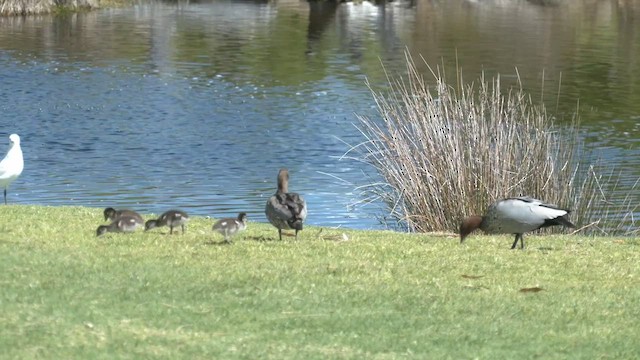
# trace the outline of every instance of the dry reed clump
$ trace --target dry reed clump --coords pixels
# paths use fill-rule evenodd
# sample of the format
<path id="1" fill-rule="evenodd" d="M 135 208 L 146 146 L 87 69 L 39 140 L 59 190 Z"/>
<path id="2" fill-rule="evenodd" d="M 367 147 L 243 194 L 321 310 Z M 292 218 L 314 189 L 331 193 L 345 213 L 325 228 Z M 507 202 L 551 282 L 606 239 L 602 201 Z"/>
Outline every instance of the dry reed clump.
<path id="1" fill-rule="evenodd" d="M 417 69 L 411 57 L 407 55 L 407 77 L 397 79 L 387 78 L 390 88 L 387 93 L 377 92 L 368 84 L 382 119 L 374 119 L 359 115 L 361 133 L 366 137 L 366 141 L 352 148 L 348 154 L 373 166 L 385 181 L 362 187 L 369 198 L 382 199 L 389 211 L 389 217 L 408 230 L 421 232 L 457 231 L 461 218 L 473 214 L 482 214 L 487 206 L 495 200 L 511 196 L 528 195 L 572 209 L 572 221 L 591 230 L 629 233 L 638 232 L 633 215 L 638 208 L 638 198 L 633 196 L 613 202 L 607 199 L 604 183 L 612 183 L 596 173 L 595 166 L 585 163 L 584 149 L 576 123 L 562 128 L 555 127 L 543 105 L 537 105 L 519 88 L 503 92 L 499 77 L 489 80 L 481 77 L 476 84 L 459 81 L 457 90 L 448 84 L 443 76 L 429 67 L 434 78 L 434 85 L 429 87 Z"/>
<path id="2" fill-rule="evenodd" d="M 61 7 L 69 10 L 88 9 L 96 8 L 100 7 L 101 0 L 0 0 L 0 15 L 24 15 L 43 14 L 50 13 Z"/>

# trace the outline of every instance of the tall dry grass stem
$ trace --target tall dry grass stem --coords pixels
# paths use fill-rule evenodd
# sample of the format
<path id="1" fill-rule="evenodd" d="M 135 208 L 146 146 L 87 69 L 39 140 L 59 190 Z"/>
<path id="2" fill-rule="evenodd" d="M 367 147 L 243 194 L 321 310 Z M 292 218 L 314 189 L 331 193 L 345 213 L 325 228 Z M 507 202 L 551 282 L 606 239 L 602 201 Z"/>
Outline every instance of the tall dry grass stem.
<path id="1" fill-rule="evenodd" d="M 610 185 L 613 175 L 606 178 L 597 174 L 596 166 L 585 162 L 586 156 L 576 115 L 568 126 L 557 127 L 543 105 L 534 103 L 521 87 L 506 89 L 501 88 L 500 76 L 488 80 L 483 74 L 476 82 L 465 83 L 458 71 L 455 86 L 450 85 L 439 69 L 434 69 L 421 59 L 430 71 L 432 81 L 427 83 L 408 52 L 406 58 L 406 76 L 392 77 L 387 73 L 388 89 L 378 92 L 367 82 L 380 116 L 376 118 L 358 115 L 360 131 L 366 140 L 353 147 L 346 155 L 367 163 L 374 167 L 385 181 L 361 188 L 368 198 L 381 200 L 387 205 L 388 219 L 392 219 L 409 230 L 418 232 L 457 231 L 461 218 L 473 214 L 481 214 L 490 203 L 505 197 L 527 195 L 573 209 L 571 219 L 579 225 L 597 222 L 606 226 L 593 225 L 584 230 L 608 232 L 613 230 L 627 232 L 637 231 L 633 215 L 638 209 L 633 196 L 613 204 L 608 204 L 607 193 L 603 188 L 603 181 Z M 618 221 L 612 222 L 612 211 L 619 212 Z"/>

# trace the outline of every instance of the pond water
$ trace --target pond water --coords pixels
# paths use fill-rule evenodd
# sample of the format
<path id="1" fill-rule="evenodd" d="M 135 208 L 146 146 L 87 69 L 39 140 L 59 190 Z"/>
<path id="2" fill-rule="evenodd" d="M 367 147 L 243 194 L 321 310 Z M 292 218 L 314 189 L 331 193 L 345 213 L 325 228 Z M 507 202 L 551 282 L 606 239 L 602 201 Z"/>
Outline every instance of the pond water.
<path id="1" fill-rule="evenodd" d="M 8 190 L 10 203 L 126 207 L 155 214 L 176 206 L 193 214 L 219 217 L 247 211 L 251 220 L 264 222 L 264 203 L 275 190 L 277 170 L 284 166 L 291 170 L 290 190 L 303 193 L 310 207 L 308 224 L 357 228 L 384 228 L 377 218 L 382 215 L 380 204 L 363 202 L 359 187 L 378 180 L 374 171 L 362 163 L 340 157 L 361 140 L 355 114 L 375 115 L 375 105 L 364 81 L 385 84 L 381 61 L 391 74 L 404 69 L 404 49 L 423 56 L 428 63 L 452 72 L 457 63 L 469 80 L 483 72 L 491 76 L 500 73 L 506 82 L 516 83 L 516 70 L 526 90 L 569 118 L 579 101 L 588 144 L 602 157 L 621 168 L 621 181 L 628 186 L 640 176 L 640 6 L 634 1 L 577 1 L 562 5 L 542 5 L 534 1 L 399 1 L 385 4 L 312 2 L 289 0 L 273 2 L 227 1 L 140 4 L 129 8 L 106 9 L 64 16 L 0 17 L 0 144 L 7 143 L 9 133 L 21 134 L 26 171 Z"/>

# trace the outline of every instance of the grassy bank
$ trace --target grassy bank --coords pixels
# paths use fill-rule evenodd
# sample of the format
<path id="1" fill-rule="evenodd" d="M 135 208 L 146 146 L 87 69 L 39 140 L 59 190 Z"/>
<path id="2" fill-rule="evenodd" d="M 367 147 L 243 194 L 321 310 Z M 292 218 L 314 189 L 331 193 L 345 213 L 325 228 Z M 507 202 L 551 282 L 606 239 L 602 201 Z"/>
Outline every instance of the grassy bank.
<path id="1" fill-rule="evenodd" d="M 307 227 L 299 240 L 276 241 L 276 231 L 267 224 L 252 223 L 233 245 L 218 245 L 220 236 L 211 232 L 212 219 L 193 218 L 185 235 L 167 235 L 168 228 L 132 234 L 110 234 L 96 239 L 95 228 L 103 223 L 101 209 L 1 205 L 0 210 L 0 352 L 7 358 L 207 358 L 292 359 L 359 358 L 382 359 L 409 358 L 634 358 L 640 351 L 636 335 L 640 333 L 640 239 L 567 236 L 526 237 L 528 250 L 510 251 L 511 237 L 471 236 L 463 245 L 454 237 L 372 231 L 344 231 L 349 239 L 341 242 L 343 231 Z"/>

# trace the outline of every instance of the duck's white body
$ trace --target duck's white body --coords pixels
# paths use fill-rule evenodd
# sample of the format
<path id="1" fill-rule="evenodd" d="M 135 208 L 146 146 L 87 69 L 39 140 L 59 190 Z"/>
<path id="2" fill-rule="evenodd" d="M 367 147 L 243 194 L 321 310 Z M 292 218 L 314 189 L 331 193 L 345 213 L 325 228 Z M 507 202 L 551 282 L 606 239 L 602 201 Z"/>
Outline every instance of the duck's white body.
<path id="1" fill-rule="evenodd" d="M 303 223 L 307 215 L 307 206 L 303 197 L 297 193 L 288 193 L 288 185 L 289 175 L 287 169 L 280 169 L 278 176 L 278 189 L 276 193 L 268 199 L 265 209 L 265 213 L 267 218 L 272 225 L 278 229 L 279 233 L 279 239 L 282 240 L 282 229 L 295 229 L 295 236 L 297 240 L 298 231 L 303 230 Z"/>
<path id="2" fill-rule="evenodd" d="M 556 205 L 547 204 L 537 199 L 526 197 L 504 199 L 493 204 L 487 209 L 485 215 L 484 226 L 480 228 L 487 233 L 493 234 L 512 233 L 512 234 L 529 232 L 540 228 L 547 221 L 559 218 L 569 214 L 568 210 L 558 208 Z"/>
<path id="3" fill-rule="evenodd" d="M 482 217 L 478 216 L 471 216 L 463 221 L 460 228 L 461 243 L 467 235 L 478 228 L 489 234 L 507 234 L 509 233 L 517 235 L 511 249 L 516 247 L 518 240 L 521 240 L 521 248 L 524 248 L 523 233 L 550 226 L 559 225 L 570 227 L 575 227 L 566 217 L 570 212 L 570 210 L 560 208 L 556 205 L 544 203 L 543 201 L 529 197 L 518 197 L 504 199 L 496 202 L 490 206 Z"/>
<path id="4" fill-rule="evenodd" d="M 5 205 L 7 202 L 7 189 L 9 185 L 21 175 L 24 165 L 23 155 L 20 144 L 20 137 L 16 134 L 11 134 L 10 139 L 11 143 L 6 155 L 0 162 L 0 185 L 4 190 L 4 197 Z"/>

